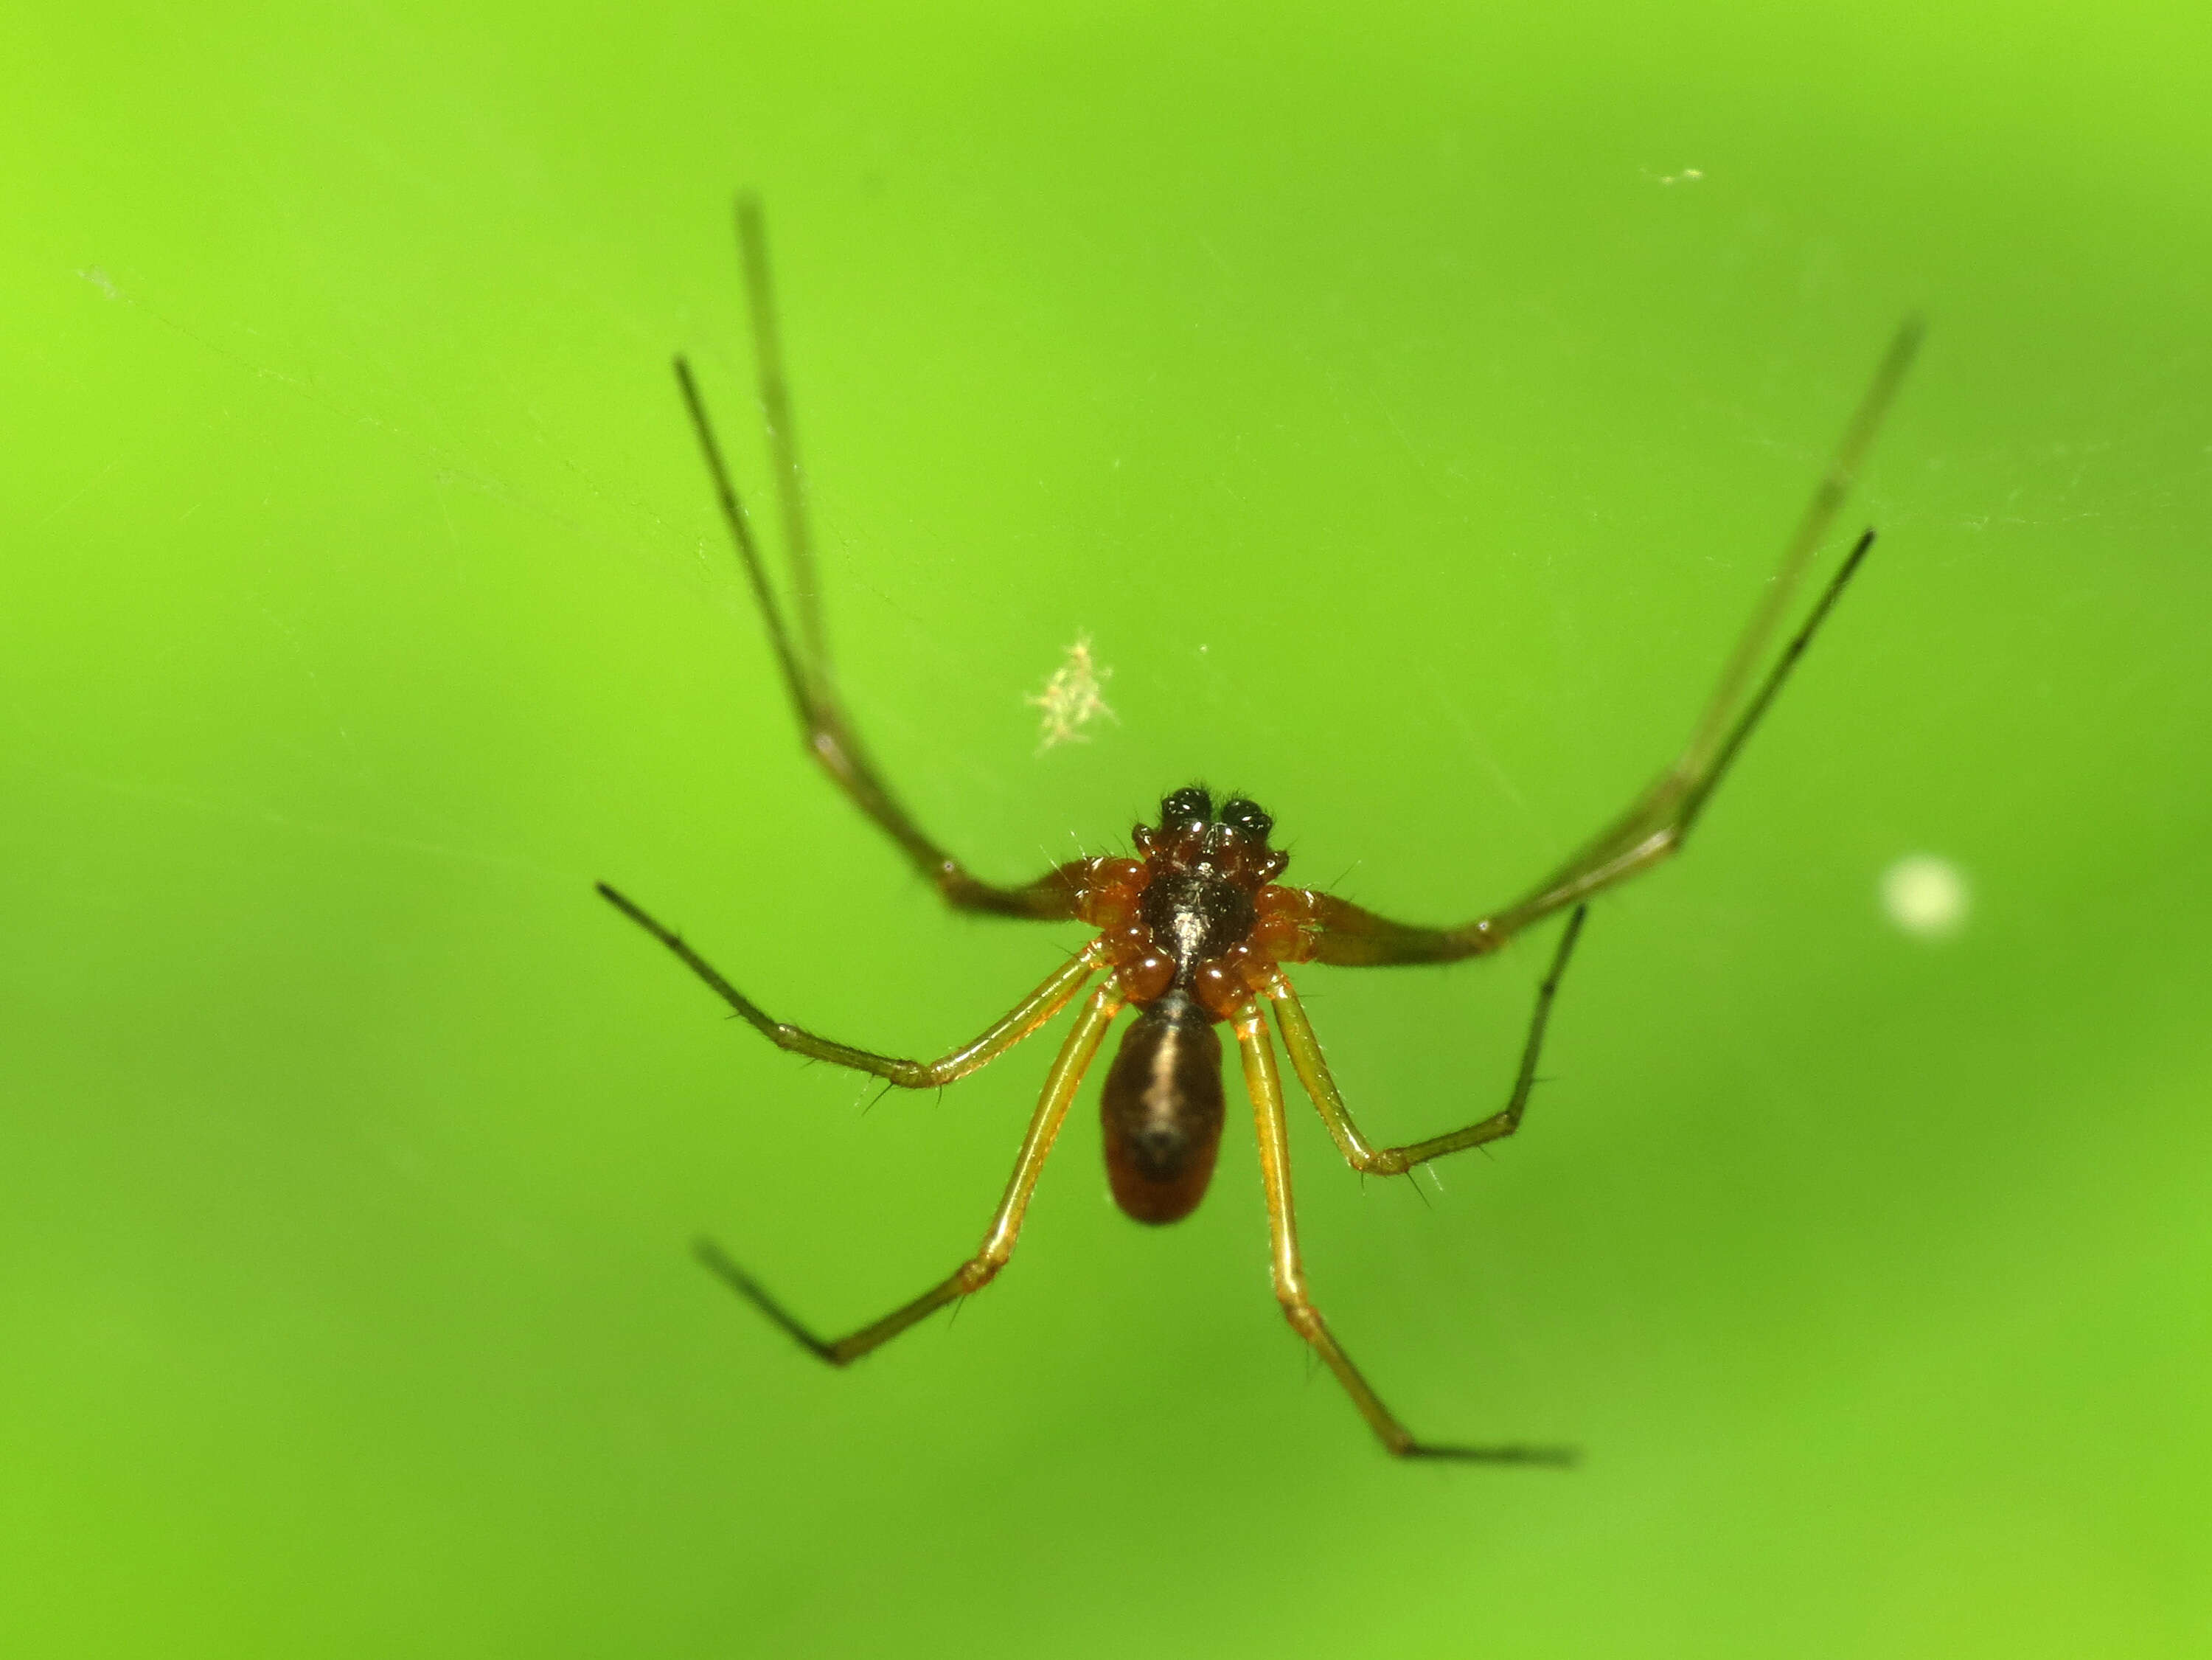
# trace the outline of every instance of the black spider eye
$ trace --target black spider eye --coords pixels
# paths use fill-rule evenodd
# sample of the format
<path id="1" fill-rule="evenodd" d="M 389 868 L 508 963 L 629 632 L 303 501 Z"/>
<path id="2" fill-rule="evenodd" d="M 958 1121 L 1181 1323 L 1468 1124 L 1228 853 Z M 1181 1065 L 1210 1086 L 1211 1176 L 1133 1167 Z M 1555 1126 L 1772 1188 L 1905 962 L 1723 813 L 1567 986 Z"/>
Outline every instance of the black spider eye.
<path id="1" fill-rule="evenodd" d="M 1191 824 L 1205 824 L 1212 819 L 1212 800 L 1210 791 L 1203 785 L 1191 785 L 1165 796 L 1161 802 L 1161 824 L 1163 829 L 1171 829 Z"/>
<path id="2" fill-rule="evenodd" d="M 1240 797 L 1230 800 L 1222 806 L 1220 817 L 1223 822 L 1234 827 L 1248 838 L 1262 844 L 1266 842 L 1275 821 L 1253 800 Z"/>

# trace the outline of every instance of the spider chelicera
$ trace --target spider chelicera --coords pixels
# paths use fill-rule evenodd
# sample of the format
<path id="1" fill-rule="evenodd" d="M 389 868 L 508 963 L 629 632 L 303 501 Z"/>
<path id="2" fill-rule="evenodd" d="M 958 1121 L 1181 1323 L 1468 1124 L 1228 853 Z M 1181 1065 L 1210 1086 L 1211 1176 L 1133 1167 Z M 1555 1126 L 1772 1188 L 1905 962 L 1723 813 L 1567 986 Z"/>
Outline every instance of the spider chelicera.
<path id="1" fill-rule="evenodd" d="M 1556 1465 L 1571 1461 L 1568 1450 L 1536 1446 L 1432 1444 L 1411 1436 L 1355 1367 L 1309 1297 L 1296 1231 L 1284 1099 L 1268 1011 L 1297 1075 L 1346 1161 L 1360 1172 L 1401 1175 L 1429 1160 L 1511 1136 L 1522 1123 L 1553 1002 L 1595 893 L 1651 867 L 1675 851 L 1869 551 L 1875 532 L 1863 532 L 1771 664 L 1759 672 L 1917 344 L 1917 322 L 1899 329 L 1681 754 L 1622 814 L 1522 897 L 1461 926 L 1437 928 L 1392 921 L 1332 894 L 1279 884 L 1289 856 L 1269 844 L 1274 821 L 1252 800 L 1217 800 L 1203 785 L 1176 789 L 1160 802 L 1158 824 L 1133 828 L 1134 856 L 1079 858 L 1021 887 L 1002 887 L 975 878 L 914 822 L 861 745 L 838 694 L 825 639 L 759 208 L 748 195 L 736 214 L 763 410 L 795 597 L 796 628 L 787 624 L 687 362 L 674 369 L 727 527 L 762 615 L 809 753 L 957 910 L 1039 921 L 1079 921 L 1099 932 L 1074 957 L 975 1039 L 930 1062 L 885 1057 L 772 1018 L 668 927 L 609 885 L 598 889 L 776 1047 L 915 1089 L 936 1088 L 977 1071 L 1045 1025 L 1093 982 L 1048 1075 L 1006 1189 L 977 1251 L 943 1280 L 883 1317 L 833 1341 L 816 1335 L 709 1239 L 696 1246 L 700 1261 L 811 1353 L 844 1366 L 993 1280 L 1011 1258 L 1031 1195 L 1083 1078 L 1124 1005 L 1138 1011 L 1108 1071 L 1101 1099 L 1106 1168 L 1116 1204 L 1138 1222 L 1170 1224 L 1192 1213 L 1209 1185 L 1224 1116 L 1220 1024 L 1233 1029 L 1255 1119 L 1270 1232 L 1274 1293 L 1291 1324 L 1333 1372 L 1389 1452 L 1401 1456 Z M 1514 1082 L 1503 1108 L 1464 1128 L 1402 1146 L 1376 1147 L 1361 1133 L 1333 1079 L 1285 967 L 1309 963 L 1347 966 L 1438 964 L 1487 954 L 1559 911 L 1570 912 L 1535 997 Z"/>

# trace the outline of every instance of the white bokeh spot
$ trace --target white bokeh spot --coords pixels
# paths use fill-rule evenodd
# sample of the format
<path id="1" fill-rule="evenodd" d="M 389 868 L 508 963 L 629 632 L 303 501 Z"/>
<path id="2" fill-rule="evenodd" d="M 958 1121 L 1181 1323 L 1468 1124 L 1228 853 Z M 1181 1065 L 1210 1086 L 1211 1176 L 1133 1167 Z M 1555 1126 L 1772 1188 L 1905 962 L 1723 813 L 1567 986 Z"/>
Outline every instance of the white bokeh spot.
<path id="1" fill-rule="evenodd" d="M 1885 914 L 1901 931 L 1918 938 L 1938 939 L 1954 936 L 1965 924 L 1971 908 L 1971 894 L 1964 874 L 1951 861 L 1930 854 L 1912 854 L 1898 860 L 1883 873 L 1879 884 L 1881 902 Z"/>

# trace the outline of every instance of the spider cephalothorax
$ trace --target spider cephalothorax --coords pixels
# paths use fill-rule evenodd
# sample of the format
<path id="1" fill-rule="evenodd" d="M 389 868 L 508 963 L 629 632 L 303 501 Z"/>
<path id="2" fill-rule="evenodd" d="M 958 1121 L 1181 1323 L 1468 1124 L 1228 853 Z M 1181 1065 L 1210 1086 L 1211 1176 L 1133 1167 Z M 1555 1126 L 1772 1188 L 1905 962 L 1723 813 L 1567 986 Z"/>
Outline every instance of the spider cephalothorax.
<path id="1" fill-rule="evenodd" d="M 1131 836 L 1139 858 L 1091 860 L 1082 869 L 1076 915 L 1103 931 L 1100 944 L 1128 1002 L 1145 1009 L 1176 993 L 1214 1022 L 1229 1020 L 1281 962 L 1305 961 L 1312 955 L 1304 930 L 1313 907 L 1304 891 L 1273 885 L 1289 863 L 1289 854 L 1267 846 L 1273 819 L 1254 801 L 1233 797 L 1216 814 L 1211 793 L 1194 784 L 1164 798 L 1158 826 L 1136 825 Z"/>

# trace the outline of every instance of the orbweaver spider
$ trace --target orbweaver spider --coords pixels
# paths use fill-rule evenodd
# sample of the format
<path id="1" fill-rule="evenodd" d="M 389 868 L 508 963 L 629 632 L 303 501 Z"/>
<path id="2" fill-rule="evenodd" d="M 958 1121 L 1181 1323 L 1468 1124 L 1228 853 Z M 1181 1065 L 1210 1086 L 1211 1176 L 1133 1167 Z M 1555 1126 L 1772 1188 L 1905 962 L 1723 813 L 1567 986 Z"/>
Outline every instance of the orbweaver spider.
<path id="1" fill-rule="evenodd" d="M 1050 1069 L 1008 1184 L 977 1252 L 936 1286 L 879 1319 L 832 1341 L 812 1333 L 709 1239 L 696 1247 L 700 1261 L 803 1347 L 830 1365 L 845 1366 L 993 1280 L 1011 1258 L 1030 1199 L 1082 1079 L 1124 1005 L 1136 1008 L 1101 1095 L 1106 1165 L 1115 1202 L 1138 1222 L 1169 1224 L 1193 1212 L 1211 1180 L 1224 1114 L 1218 1024 L 1233 1029 L 1255 1117 L 1270 1231 L 1274 1292 L 1291 1324 L 1333 1372 L 1384 1447 L 1396 1456 L 1564 1464 L 1568 1450 L 1517 1444 L 1454 1445 L 1417 1441 L 1389 1411 L 1337 1342 L 1308 1294 L 1296 1233 L 1282 1085 L 1265 1011 L 1271 1008 L 1292 1068 L 1346 1160 L 1360 1172 L 1400 1175 L 1430 1159 L 1511 1136 L 1522 1125 L 1553 1001 L 1595 894 L 1674 853 L 1873 544 L 1864 531 L 1763 676 L 1757 674 L 1917 345 L 1919 327 L 1909 321 L 1893 340 L 1680 756 L 1618 818 L 1520 899 L 1457 927 L 1437 928 L 1395 922 L 1330 894 L 1279 884 L 1289 855 L 1269 846 L 1273 818 L 1249 799 L 1220 802 L 1196 784 L 1163 799 L 1158 824 L 1133 829 L 1134 857 L 1080 858 L 1017 888 L 981 881 L 915 824 L 861 745 L 838 694 L 827 652 L 759 208 L 747 195 L 736 215 L 760 392 L 796 601 L 797 629 L 788 627 L 688 363 L 679 356 L 674 370 L 728 530 L 763 620 L 808 751 L 857 807 L 886 832 L 955 909 L 1018 919 L 1081 921 L 1099 932 L 1076 956 L 975 1040 L 930 1062 L 878 1055 L 772 1018 L 666 927 L 607 884 L 598 889 L 778 1048 L 873 1075 L 902 1089 L 937 1088 L 979 1070 L 1052 1020 L 1097 978 Z M 1435 964 L 1487 954 L 1559 910 L 1571 911 L 1536 996 L 1513 1086 L 1502 1109 L 1465 1128 L 1403 1146 L 1376 1147 L 1362 1134 L 1333 1079 L 1285 967 L 1310 963 L 1347 966 Z"/>

